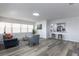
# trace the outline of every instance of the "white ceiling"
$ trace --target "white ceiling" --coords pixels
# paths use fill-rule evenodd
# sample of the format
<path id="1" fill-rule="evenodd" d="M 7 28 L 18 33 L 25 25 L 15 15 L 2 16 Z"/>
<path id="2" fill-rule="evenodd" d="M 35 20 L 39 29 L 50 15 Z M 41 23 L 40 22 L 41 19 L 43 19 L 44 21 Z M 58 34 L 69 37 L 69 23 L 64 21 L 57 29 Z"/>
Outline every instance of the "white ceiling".
<path id="1" fill-rule="evenodd" d="M 7 4 L 3 3 L 5 4 L 1 3 L 0 4 L 0 16 L 14 18 L 19 19 L 32 21 L 47 20 L 64 19 L 62 18 L 66 18 L 75 17 L 79 16 L 79 4 L 75 4 L 77 3 L 70 5 L 67 3 L 15 3 L 17 4 L 13 3 L 5 3 Z M 41 15 L 37 17 L 36 17 L 31 14 L 35 12 L 37 12 Z"/>

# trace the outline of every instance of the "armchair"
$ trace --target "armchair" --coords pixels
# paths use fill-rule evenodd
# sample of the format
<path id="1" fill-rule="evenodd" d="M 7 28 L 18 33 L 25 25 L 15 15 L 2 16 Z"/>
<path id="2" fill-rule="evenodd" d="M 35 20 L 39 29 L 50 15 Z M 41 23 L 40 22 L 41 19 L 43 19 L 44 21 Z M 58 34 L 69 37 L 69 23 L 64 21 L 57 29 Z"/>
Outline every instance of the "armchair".
<path id="1" fill-rule="evenodd" d="M 39 43 L 39 35 L 34 35 L 28 40 L 29 42 L 29 46 L 38 45 Z"/>

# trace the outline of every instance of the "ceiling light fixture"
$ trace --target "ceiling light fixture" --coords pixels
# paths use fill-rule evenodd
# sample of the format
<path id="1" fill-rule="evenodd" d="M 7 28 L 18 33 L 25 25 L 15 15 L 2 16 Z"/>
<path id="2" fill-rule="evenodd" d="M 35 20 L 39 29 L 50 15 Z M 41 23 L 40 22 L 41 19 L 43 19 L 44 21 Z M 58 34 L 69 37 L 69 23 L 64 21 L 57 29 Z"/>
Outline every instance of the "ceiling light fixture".
<path id="1" fill-rule="evenodd" d="M 39 16 L 39 13 L 33 13 L 33 16 Z"/>

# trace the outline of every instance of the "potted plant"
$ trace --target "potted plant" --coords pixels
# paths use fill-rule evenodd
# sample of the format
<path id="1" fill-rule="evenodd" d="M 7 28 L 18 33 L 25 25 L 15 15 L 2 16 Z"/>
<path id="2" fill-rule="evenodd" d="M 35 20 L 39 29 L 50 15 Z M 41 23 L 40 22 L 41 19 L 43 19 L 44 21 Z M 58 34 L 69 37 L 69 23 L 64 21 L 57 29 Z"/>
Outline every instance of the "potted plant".
<path id="1" fill-rule="evenodd" d="M 36 32 L 34 28 L 32 31 L 33 36 L 35 33 L 36 35 Z"/>

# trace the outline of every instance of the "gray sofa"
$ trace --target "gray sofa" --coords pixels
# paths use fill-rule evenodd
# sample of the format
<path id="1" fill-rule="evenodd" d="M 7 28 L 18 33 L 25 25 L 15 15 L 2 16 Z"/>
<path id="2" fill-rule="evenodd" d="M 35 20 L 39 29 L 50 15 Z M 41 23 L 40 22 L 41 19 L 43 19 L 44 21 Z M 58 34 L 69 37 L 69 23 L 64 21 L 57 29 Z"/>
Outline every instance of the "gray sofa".
<path id="1" fill-rule="evenodd" d="M 29 46 L 33 47 L 31 46 L 35 45 L 38 45 L 39 43 L 39 37 L 41 36 L 37 35 L 33 35 L 31 38 L 30 37 L 28 41 L 29 43 L 28 42 Z"/>

